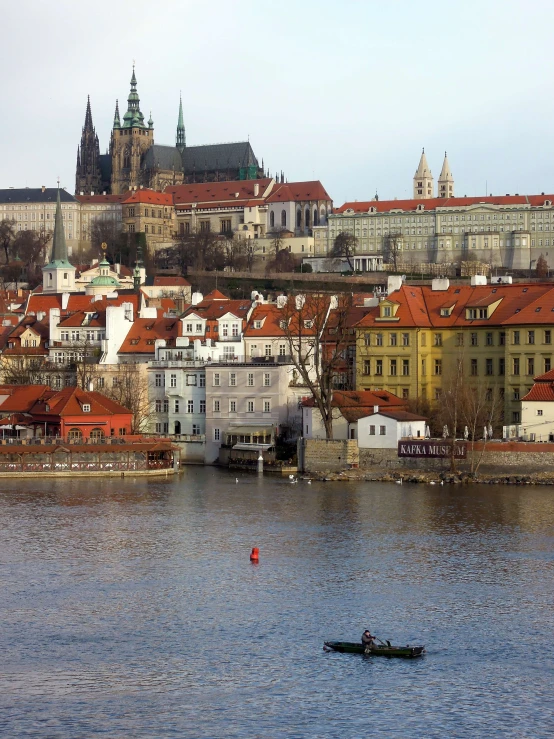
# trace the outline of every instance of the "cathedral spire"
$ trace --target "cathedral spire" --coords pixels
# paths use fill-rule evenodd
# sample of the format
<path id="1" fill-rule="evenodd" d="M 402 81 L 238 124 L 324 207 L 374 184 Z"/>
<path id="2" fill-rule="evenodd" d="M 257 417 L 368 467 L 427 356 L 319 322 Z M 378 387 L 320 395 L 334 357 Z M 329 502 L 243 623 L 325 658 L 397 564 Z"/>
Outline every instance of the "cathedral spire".
<path id="1" fill-rule="evenodd" d="M 115 130 L 115 128 L 119 129 L 121 127 L 119 109 L 118 105 L 118 101 L 116 98 L 116 104 L 115 108 L 114 119 L 113 127 Z"/>
<path id="2" fill-rule="evenodd" d="M 178 121 L 176 137 L 176 147 L 182 154 L 186 146 L 186 142 L 184 121 L 182 103 L 182 97 L 180 94 L 180 99 Z"/>
<path id="3" fill-rule="evenodd" d="M 85 119 L 84 130 L 87 131 L 93 131 L 94 129 L 93 125 L 92 118 L 90 103 L 90 94 L 87 97 L 87 102 Z"/>
<path id="4" fill-rule="evenodd" d="M 134 65 L 130 84 L 130 92 L 128 98 L 128 108 L 123 117 L 123 128 L 128 128 L 137 127 L 144 128 L 144 117 L 140 109 L 140 99 L 137 90 L 137 83 Z"/>

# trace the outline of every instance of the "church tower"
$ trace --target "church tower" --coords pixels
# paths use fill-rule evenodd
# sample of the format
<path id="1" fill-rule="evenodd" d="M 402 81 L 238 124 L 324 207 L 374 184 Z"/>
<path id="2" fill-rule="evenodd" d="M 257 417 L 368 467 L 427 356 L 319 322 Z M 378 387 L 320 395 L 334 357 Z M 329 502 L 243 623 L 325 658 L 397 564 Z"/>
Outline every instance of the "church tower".
<path id="1" fill-rule="evenodd" d="M 427 162 L 424 149 L 423 149 L 418 168 L 413 179 L 413 195 L 414 199 L 429 199 L 434 197 L 434 184 L 432 175 Z"/>
<path id="2" fill-rule="evenodd" d="M 83 192 L 86 194 L 93 192 L 97 195 L 102 189 L 102 181 L 100 165 L 100 153 L 98 137 L 93 126 L 89 96 L 87 102 L 85 121 L 82 131 L 81 141 L 77 153 L 76 179 L 75 190 L 76 194 Z"/>
<path id="3" fill-rule="evenodd" d="M 50 293 L 73 292 L 76 290 L 75 283 L 75 268 L 69 263 L 63 223 L 59 186 L 58 187 L 57 200 L 56 207 L 51 257 L 49 263 L 43 267 L 43 293 Z"/>
<path id="4" fill-rule="evenodd" d="M 186 146 L 186 140 L 182 104 L 182 97 L 180 96 L 179 112 L 177 128 L 176 137 L 176 146 L 180 153 L 182 155 Z"/>
<path id="5" fill-rule="evenodd" d="M 450 169 L 446 151 L 445 152 L 444 160 L 438 183 L 438 197 L 444 198 L 454 197 L 454 179 Z"/>
<path id="6" fill-rule="evenodd" d="M 119 116 L 119 110 L 117 102 L 114 118 L 110 149 L 112 160 L 112 171 L 111 190 L 112 194 L 121 194 L 131 189 L 138 188 L 142 184 L 141 177 L 141 168 L 142 158 L 145 153 L 154 143 L 154 132 L 152 118 L 146 124 L 140 108 L 140 101 L 137 89 L 137 82 L 133 65 L 131 88 L 128 99 L 128 108 L 121 123 Z"/>

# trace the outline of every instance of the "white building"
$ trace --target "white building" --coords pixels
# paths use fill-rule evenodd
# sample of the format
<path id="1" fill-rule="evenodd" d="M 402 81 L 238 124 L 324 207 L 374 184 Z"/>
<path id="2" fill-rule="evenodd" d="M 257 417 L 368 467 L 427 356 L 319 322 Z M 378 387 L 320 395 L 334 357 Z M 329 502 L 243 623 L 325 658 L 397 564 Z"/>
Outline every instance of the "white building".
<path id="1" fill-rule="evenodd" d="M 519 429 L 525 439 L 531 441 L 554 441 L 554 369 L 535 378 L 533 388 L 521 399 L 521 423 Z"/>

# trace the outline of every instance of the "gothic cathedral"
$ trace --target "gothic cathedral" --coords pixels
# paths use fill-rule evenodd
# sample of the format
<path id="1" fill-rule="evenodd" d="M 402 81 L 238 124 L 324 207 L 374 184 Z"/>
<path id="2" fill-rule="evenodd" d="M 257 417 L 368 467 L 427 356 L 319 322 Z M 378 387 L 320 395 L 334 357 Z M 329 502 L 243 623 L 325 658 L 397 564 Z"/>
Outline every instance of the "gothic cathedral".
<path id="1" fill-rule="evenodd" d="M 76 193 L 105 193 L 119 194 L 142 187 L 163 191 L 169 185 L 177 185 L 182 183 L 256 179 L 265 175 L 248 141 L 200 146 L 187 146 L 182 105 L 180 100 L 175 146 L 170 146 L 154 144 L 154 125 L 151 117 L 146 123 L 141 110 L 134 67 L 133 70 L 127 110 L 121 120 L 117 100 L 110 143 L 109 154 L 100 154 L 99 141 L 93 125 L 89 98 L 87 102 L 85 121 L 77 154 L 76 179 Z"/>

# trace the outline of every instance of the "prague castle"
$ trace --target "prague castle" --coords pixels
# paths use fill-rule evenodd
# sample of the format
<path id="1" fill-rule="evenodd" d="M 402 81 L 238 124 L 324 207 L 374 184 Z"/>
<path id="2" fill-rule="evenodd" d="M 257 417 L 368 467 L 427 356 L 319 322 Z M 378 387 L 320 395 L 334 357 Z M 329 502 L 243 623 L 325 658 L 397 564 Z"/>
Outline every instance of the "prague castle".
<path id="1" fill-rule="evenodd" d="M 163 191 L 167 186 L 200 182 L 256 179 L 264 176 L 263 163 L 261 168 L 248 141 L 187 147 L 182 104 L 180 99 L 175 145 L 162 145 L 154 143 L 154 124 L 151 116 L 146 122 L 141 111 L 135 72 L 133 67 L 126 112 L 121 118 L 117 100 L 108 154 L 100 154 L 99 140 L 93 125 L 90 98 L 87 102 L 85 121 L 77 154 L 75 193 L 110 193 L 114 195 L 142 187 Z"/>

